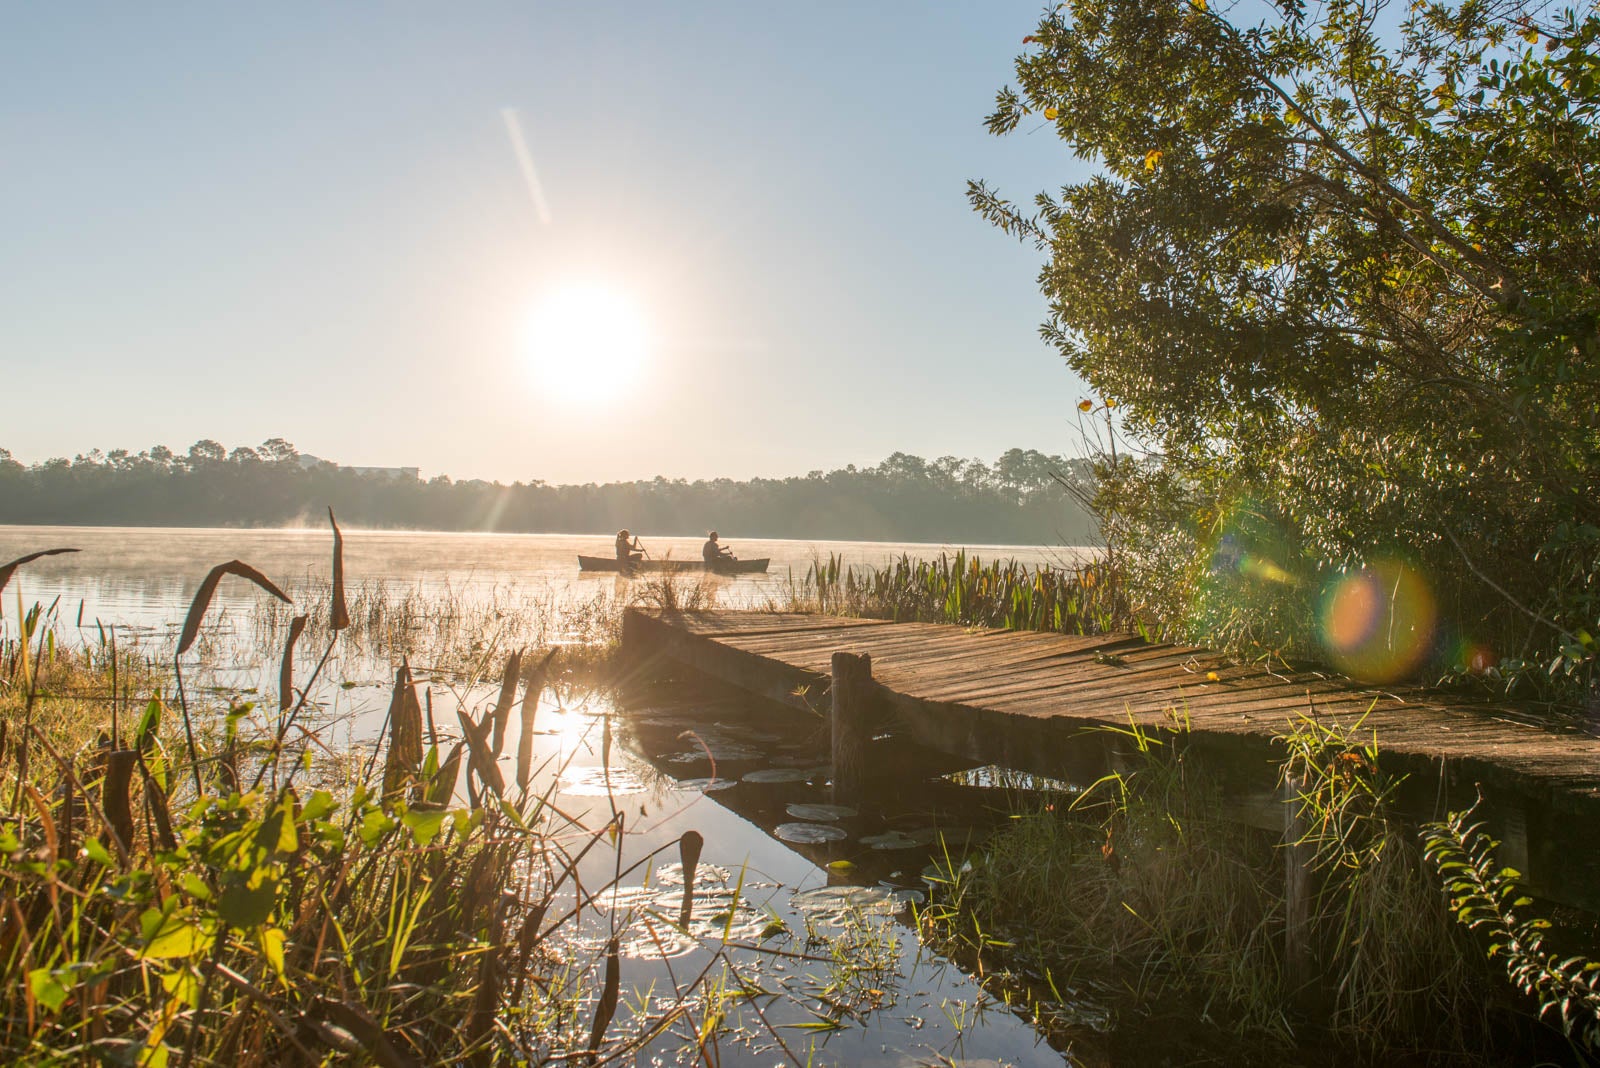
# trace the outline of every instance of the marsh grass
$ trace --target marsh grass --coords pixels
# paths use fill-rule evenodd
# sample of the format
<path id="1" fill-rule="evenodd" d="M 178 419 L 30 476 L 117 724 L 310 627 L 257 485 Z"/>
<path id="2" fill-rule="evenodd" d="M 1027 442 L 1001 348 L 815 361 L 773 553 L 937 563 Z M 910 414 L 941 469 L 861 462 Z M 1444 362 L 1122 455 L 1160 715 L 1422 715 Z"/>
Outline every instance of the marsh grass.
<path id="1" fill-rule="evenodd" d="M 787 611 L 806 611 L 903 621 L 940 622 L 1081 634 L 1104 633 L 1121 630 L 1145 634 L 1145 624 L 1131 613 L 1116 572 L 1105 560 L 1094 560 L 1075 567 L 1031 567 L 1009 560 L 986 562 L 962 550 L 926 561 L 905 556 L 881 568 L 847 566 L 836 554 L 813 562 L 803 579 L 796 581 L 771 607 Z"/>
<path id="2" fill-rule="evenodd" d="M 1379 770 L 1375 747 L 1354 727 L 1307 720 L 1285 735 L 1286 773 L 1295 776 L 1304 831 L 1297 844 L 1310 859 L 1312 945 L 1319 979 L 1311 990 L 1294 988 L 1285 964 L 1284 842 L 1232 819 L 1217 788 L 1186 756 L 1183 731 L 1122 731 L 1137 757 L 1134 771 L 1109 776 L 1082 793 L 1049 795 L 1019 807 L 1008 827 L 970 859 L 951 858 L 936 876 L 937 895 L 920 919 L 934 942 L 988 961 L 987 970 L 1028 975 L 1042 1017 L 1059 991 L 1111 977 L 1123 992 L 1112 1001 L 1121 1012 L 1204 1019 L 1249 1040 L 1253 1049 L 1286 1048 L 1293 1043 L 1331 1044 L 1363 1059 L 1413 1055 L 1450 1063 L 1491 1063 L 1492 978 L 1458 927 L 1423 860 L 1414 831 L 1393 817 L 1389 802 L 1396 781 Z"/>
<path id="3" fill-rule="evenodd" d="M 307 721 L 306 709 L 339 681 L 322 675 L 332 650 L 366 619 L 367 638 L 395 642 L 424 609 L 403 599 L 398 613 L 374 596 L 347 599 L 331 588 L 320 626 L 285 622 L 281 698 L 276 708 L 208 704 L 182 677 L 204 650 L 203 617 L 220 576 L 253 574 L 236 563 L 216 568 L 192 607 L 170 664 L 59 640 L 48 611 L 29 612 L 0 646 L 0 1039 L 5 1062 L 256 1066 L 344 1061 L 392 1066 L 625 1060 L 677 1030 L 712 1048 L 729 998 L 744 997 L 748 982 L 718 995 L 713 978 L 734 968 L 725 945 L 711 942 L 703 969 L 626 1003 L 615 920 L 596 913 L 595 901 L 665 852 L 688 849 L 689 833 L 624 866 L 620 853 L 626 815 L 614 804 L 593 826 L 576 820 L 553 803 L 559 767 L 545 780 L 519 750 L 514 782 L 498 766 L 508 721 L 520 705 L 524 719 L 548 681 L 549 657 L 492 651 L 511 640 L 504 615 L 457 623 L 478 664 L 463 685 L 456 732 L 427 722 L 408 666 L 398 668 L 383 735 L 376 747 L 338 755 Z M 290 632 L 324 649 L 309 676 L 297 678 Z M 610 879 L 578 878 L 580 860 L 616 852 Z M 575 932 L 595 923 L 609 933 L 598 948 Z"/>
<path id="4" fill-rule="evenodd" d="M 484 589 L 428 588 L 419 584 L 399 586 L 380 580 L 366 580 L 352 587 L 347 596 L 348 625 L 338 630 L 341 649 L 356 656 L 382 660 L 397 666 L 403 657 L 441 672 L 464 674 L 488 654 L 517 644 L 540 648 L 559 646 L 574 651 L 586 648 L 607 648 L 617 641 L 623 602 L 603 590 L 581 597 L 546 589 L 527 590 L 503 583 Z M 258 596 L 254 603 L 250 627 L 259 657 L 272 656 L 282 645 L 296 611 L 273 597 Z M 332 586 L 328 581 L 310 578 L 290 588 L 298 604 L 329 605 Z M 330 626 L 331 611 L 318 608 L 309 613 L 303 639 L 309 646 L 327 642 L 335 632 Z"/>

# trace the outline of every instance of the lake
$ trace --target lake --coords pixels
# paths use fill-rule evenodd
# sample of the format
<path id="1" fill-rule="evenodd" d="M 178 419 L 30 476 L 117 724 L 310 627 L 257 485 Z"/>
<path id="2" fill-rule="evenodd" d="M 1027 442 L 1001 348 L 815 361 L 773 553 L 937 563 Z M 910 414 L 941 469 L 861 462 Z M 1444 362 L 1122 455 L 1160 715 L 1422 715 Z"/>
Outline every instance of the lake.
<path id="1" fill-rule="evenodd" d="M 287 591 L 327 580 L 331 569 L 331 539 L 328 529 L 221 529 L 22 526 L 0 525 L 0 563 L 44 548 L 75 547 L 82 552 L 38 560 L 20 570 L 5 593 L 4 615 L 11 615 L 19 593 L 26 604 L 59 600 L 61 618 L 92 625 L 95 620 L 135 629 L 159 629 L 179 622 L 199 583 L 213 565 L 237 558 L 259 569 Z M 345 580 L 351 587 L 374 583 L 472 599 L 517 596 L 557 601 L 625 591 L 631 580 L 614 574 L 580 574 L 577 555 L 613 556 L 613 535 L 484 534 L 350 529 L 345 531 Z M 962 548 L 985 559 L 1013 559 L 1027 565 L 1066 564 L 1082 558 L 1088 550 L 1041 546 L 954 546 L 946 544 L 742 539 L 731 536 L 723 540 L 741 558 L 771 558 L 767 574 L 710 578 L 722 607 L 757 607 L 802 579 L 813 561 L 838 554 L 848 566 L 879 566 L 905 555 L 928 557 Z M 698 559 L 702 538 L 641 538 L 653 558 Z M 241 613 L 255 603 L 256 591 L 243 581 L 228 580 L 219 588 L 214 611 Z"/>

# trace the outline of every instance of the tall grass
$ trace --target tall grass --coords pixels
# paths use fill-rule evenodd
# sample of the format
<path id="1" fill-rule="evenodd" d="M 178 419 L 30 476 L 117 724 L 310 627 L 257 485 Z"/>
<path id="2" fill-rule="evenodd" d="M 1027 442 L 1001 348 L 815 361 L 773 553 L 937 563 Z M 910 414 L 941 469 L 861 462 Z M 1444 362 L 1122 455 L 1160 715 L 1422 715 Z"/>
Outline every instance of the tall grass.
<path id="1" fill-rule="evenodd" d="M 592 951 L 571 936 L 601 898 L 655 855 L 624 867 L 620 852 L 625 815 L 616 808 L 591 827 L 558 810 L 521 749 L 512 782 L 498 764 L 510 717 L 520 703 L 525 719 L 547 677 L 548 657 L 506 655 L 499 685 L 472 688 L 457 714 L 459 733 L 426 723 L 408 667 L 397 670 L 384 736 L 375 749 L 337 762 L 346 778 L 328 789 L 318 754 L 329 749 L 300 715 L 335 680 L 322 677 L 327 651 L 309 678 L 294 680 L 295 642 L 285 640 L 282 699 L 275 711 L 240 703 L 211 710 L 191 700 L 182 684 L 183 657 L 194 655 L 211 594 L 224 574 L 266 580 L 236 562 L 214 569 L 192 606 L 171 665 L 134 661 L 104 646 L 67 647 L 42 610 L 26 614 L 0 648 L 0 1060 L 9 1063 L 256 1066 L 347 1061 L 393 1066 L 626 1060 L 676 1027 L 705 1038 L 720 1017 L 711 971 L 732 966 L 716 946 L 703 970 L 635 1005 L 620 1004 L 619 929 Z M 334 647 L 372 605 L 356 596 L 345 619 L 336 581 L 317 626 L 288 628 Z M 616 852 L 611 878 L 578 880 L 580 860 Z M 690 833 L 660 848 L 697 854 L 700 836 Z"/>
<path id="2" fill-rule="evenodd" d="M 1091 561 L 1076 567 L 1029 567 L 1010 560 L 987 562 L 962 550 L 927 560 L 903 557 L 881 568 L 848 566 L 836 555 L 814 561 L 803 579 L 793 585 L 779 608 L 904 621 L 938 622 L 1081 634 L 1130 630 L 1144 632 L 1143 624 L 1131 614 L 1114 572 L 1104 561 Z"/>
<path id="3" fill-rule="evenodd" d="M 1085 793 L 1048 796 L 1019 810 L 1010 827 L 972 857 L 945 866 L 935 902 L 922 915 L 929 934 L 987 958 L 989 967 L 1031 970 L 1050 991 L 1110 975 L 1122 988 L 1118 1007 L 1125 1013 L 1171 1012 L 1209 1020 L 1248 1039 L 1257 1050 L 1298 1043 L 1327 1044 L 1365 1060 L 1417 1056 L 1449 1063 L 1493 1063 L 1493 977 L 1455 923 L 1414 835 L 1392 815 L 1389 799 L 1397 782 L 1379 769 L 1374 748 L 1355 727 L 1308 720 L 1281 738 L 1304 831 L 1290 844 L 1238 822 L 1214 783 L 1186 759 L 1184 733 L 1126 730 L 1136 769 L 1105 778 Z M 1291 845 L 1309 860 L 1309 952 L 1317 980 L 1297 990 L 1285 952 L 1285 855 Z"/>
<path id="4" fill-rule="evenodd" d="M 545 589 L 532 590 L 498 584 L 482 591 L 395 584 L 381 580 L 365 580 L 350 587 L 347 596 L 347 626 L 337 629 L 343 648 L 398 665 L 403 656 L 441 671 L 461 673 L 480 661 L 486 652 L 507 647 L 513 641 L 538 647 L 606 647 L 618 640 L 622 602 L 604 590 L 580 597 Z M 269 657 L 279 650 L 297 613 L 294 606 L 262 594 L 254 602 L 250 626 L 258 656 Z M 332 583 L 325 579 L 310 578 L 289 588 L 298 604 L 331 605 Z M 331 611 L 315 607 L 308 615 L 303 638 L 309 645 L 324 642 L 334 635 Z"/>

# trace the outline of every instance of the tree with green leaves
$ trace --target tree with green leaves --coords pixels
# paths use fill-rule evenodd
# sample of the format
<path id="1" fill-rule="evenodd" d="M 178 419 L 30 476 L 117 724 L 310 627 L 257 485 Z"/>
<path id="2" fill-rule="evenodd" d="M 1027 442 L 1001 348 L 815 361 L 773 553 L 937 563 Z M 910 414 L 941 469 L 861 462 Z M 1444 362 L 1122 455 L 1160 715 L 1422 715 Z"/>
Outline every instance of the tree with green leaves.
<path id="1" fill-rule="evenodd" d="M 1277 1 L 1260 23 L 1201 0 L 1069 0 L 1045 15 L 1016 63 L 1017 87 L 1003 90 L 988 125 L 997 134 L 1044 122 L 1098 173 L 1022 208 L 980 182 L 969 188 L 974 207 L 1007 232 L 1034 242 L 1050 257 L 1039 278 L 1051 310 L 1044 332 L 1095 390 L 1118 405 L 1119 427 L 1137 447 L 1104 470 L 1100 505 L 1147 610 L 1202 638 L 1280 649 L 1313 647 L 1318 607 L 1331 579 L 1395 558 L 1427 577 L 1453 648 L 1474 641 L 1519 678 L 1534 659 L 1551 675 L 1587 683 L 1600 629 L 1600 144 L 1600 14 L 1504 0 L 1397 5 L 1381 0 Z"/>

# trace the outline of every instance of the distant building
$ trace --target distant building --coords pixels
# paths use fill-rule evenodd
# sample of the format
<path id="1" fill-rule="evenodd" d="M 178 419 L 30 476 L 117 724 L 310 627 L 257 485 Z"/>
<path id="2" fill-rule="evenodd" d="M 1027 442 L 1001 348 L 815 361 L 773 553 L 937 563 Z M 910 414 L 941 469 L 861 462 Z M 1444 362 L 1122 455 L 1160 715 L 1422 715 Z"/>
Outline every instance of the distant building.
<path id="1" fill-rule="evenodd" d="M 420 481 L 420 467 L 379 467 L 338 465 L 310 454 L 301 453 L 296 459 L 302 469 L 310 469 L 323 465 L 336 466 L 339 470 L 366 476 L 378 476 L 398 480 Z"/>

